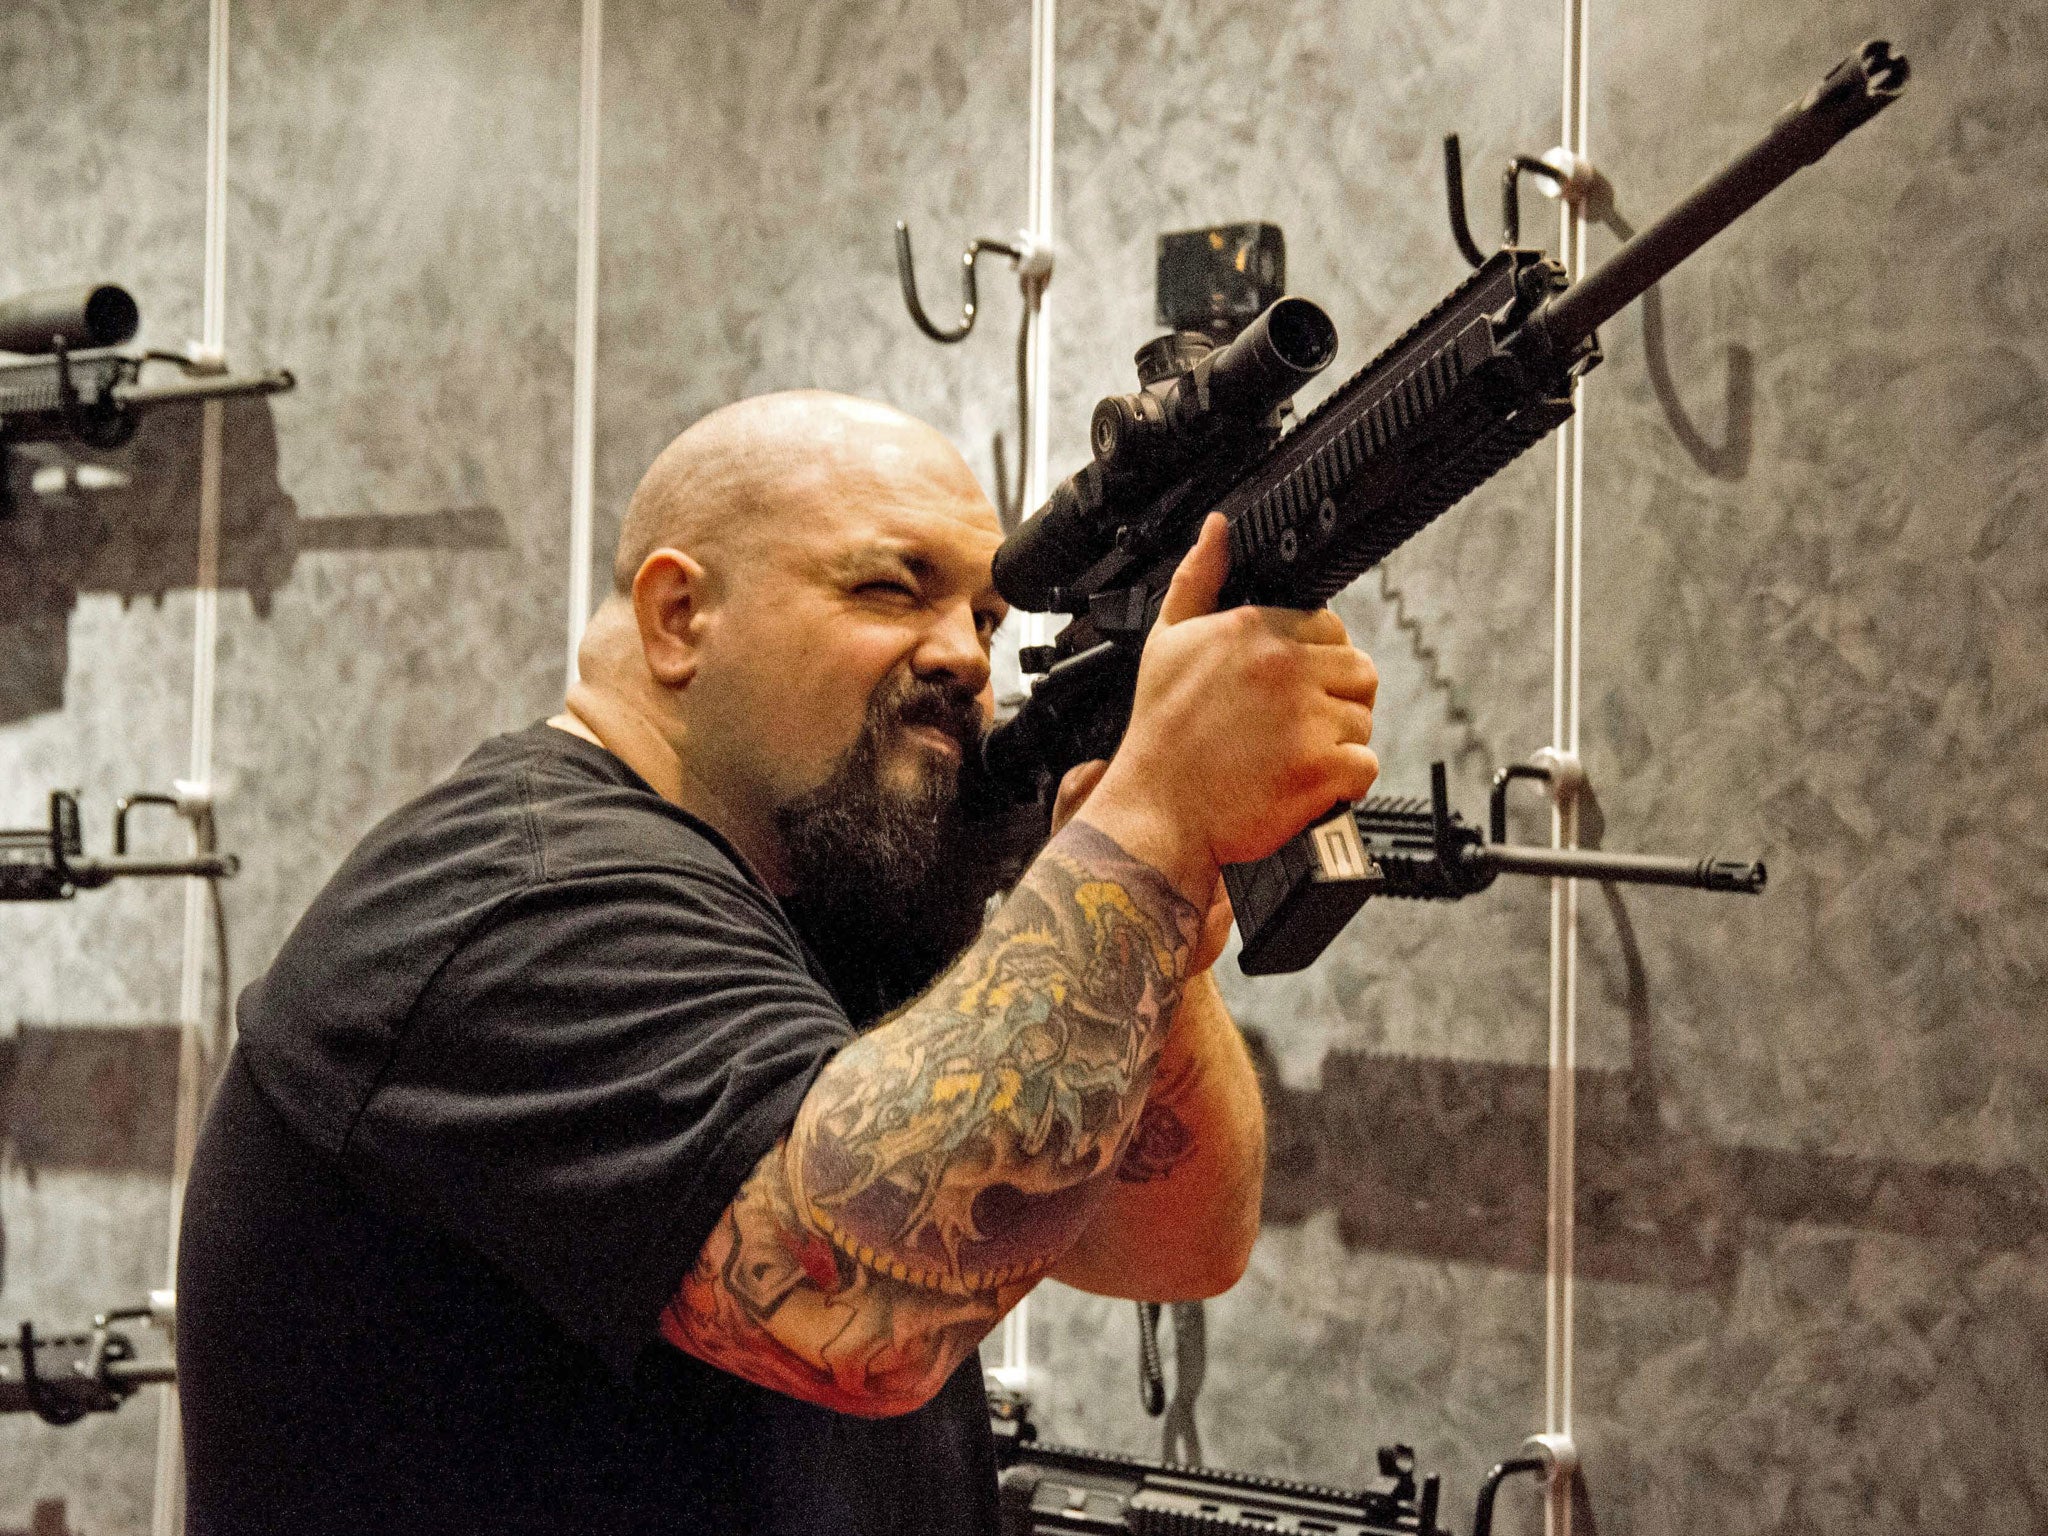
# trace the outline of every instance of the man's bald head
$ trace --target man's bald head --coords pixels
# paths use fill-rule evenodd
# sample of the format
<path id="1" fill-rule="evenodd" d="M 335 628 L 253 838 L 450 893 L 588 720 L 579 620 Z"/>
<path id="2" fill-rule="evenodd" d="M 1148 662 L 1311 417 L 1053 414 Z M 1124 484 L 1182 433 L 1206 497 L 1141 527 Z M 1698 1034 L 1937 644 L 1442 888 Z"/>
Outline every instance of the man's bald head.
<path id="1" fill-rule="evenodd" d="M 992 708 L 990 646 L 1005 609 L 991 579 L 991 560 L 1003 536 L 993 508 L 960 455 L 938 432 L 886 405 L 809 390 L 754 398 L 716 411 L 686 430 L 653 463 L 630 503 L 615 563 L 616 590 L 593 614 L 582 640 L 567 713 L 665 795 L 725 833 L 777 890 L 797 878 L 804 845 L 783 822 L 825 794 L 836 817 L 868 837 L 893 819 L 931 820 L 918 796 L 937 789 L 950 796 Z M 857 866 L 866 855 L 851 845 L 835 847 Z"/>
<path id="2" fill-rule="evenodd" d="M 675 548 L 702 558 L 719 552 L 744 558 L 750 541 L 796 509 L 815 507 L 821 494 L 857 496 L 890 480 L 925 482 L 956 498 L 986 503 L 970 468 L 946 439 L 929 426 L 885 404 L 824 391 L 806 390 L 763 395 L 737 402 L 708 414 L 675 438 L 650 466 L 633 495 L 623 524 L 614 564 L 614 590 L 625 597 L 641 565 L 656 549 Z"/>

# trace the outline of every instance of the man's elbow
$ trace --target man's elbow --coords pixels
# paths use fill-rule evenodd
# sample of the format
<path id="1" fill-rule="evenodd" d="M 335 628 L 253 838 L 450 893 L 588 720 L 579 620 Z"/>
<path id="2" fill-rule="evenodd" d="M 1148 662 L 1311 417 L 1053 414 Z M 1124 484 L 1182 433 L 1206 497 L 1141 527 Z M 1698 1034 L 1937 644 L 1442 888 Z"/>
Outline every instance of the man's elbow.
<path id="1" fill-rule="evenodd" d="M 1258 1229 L 1255 1224 L 1246 1228 L 1231 1241 L 1217 1244 L 1207 1255 L 1207 1261 L 1192 1281 L 1192 1294 L 1184 1299 L 1205 1300 L 1220 1296 L 1235 1286 L 1247 1270 L 1254 1247 Z"/>
<path id="2" fill-rule="evenodd" d="M 1257 1159 L 1254 1176 L 1208 1227 L 1204 1241 L 1191 1246 L 1191 1256 L 1198 1260 L 1195 1273 L 1191 1278 L 1193 1293 L 1184 1300 L 1209 1299 L 1222 1294 L 1237 1284 L 1248 1268 L 1261 1227 L 1261 1211 L 1263 1192 L 1263 1158 Z"/>
<path id="3" fill-rule="evenodd" d="M 1210 1233 L 1203 1242 L 1186 1245 L 1171 1264 L 1159 1267 L 1147 1289 L 1155 1292 L 1139 1299 L 1163 1303 L 1199 1301 L 1217 1298 L 1235 1286 L 1248 1268 L 1258 1231 L 1255 1221 L 1231 1233 Z"/>

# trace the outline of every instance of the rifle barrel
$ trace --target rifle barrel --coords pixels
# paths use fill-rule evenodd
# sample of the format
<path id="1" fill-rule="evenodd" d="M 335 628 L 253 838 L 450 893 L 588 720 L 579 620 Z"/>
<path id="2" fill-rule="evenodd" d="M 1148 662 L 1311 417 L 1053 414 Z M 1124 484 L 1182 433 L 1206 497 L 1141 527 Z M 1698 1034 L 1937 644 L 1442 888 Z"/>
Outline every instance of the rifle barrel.
<path id="1" fill-rule="evenodd" d="M 1835 66 L 1805 98 L 1786 109 L 1762 139 L 1702 184 L 1673 209 L 1626 243 L 1607 263 L 1549 303 L 1538 323 L 1554 349 L 1565 351 L 1596 330 L 1805 165 L 1816 162 L 1841 139 L 1899 97 L 1910 75 L 1908 61 L 1882 40 L 1872 40 Z"/>
<path id="2" fill-rule="evenodd" d="M 214 376 L 200 375 L 168 384 L 154 385 L 118 384 L 113 391 L 114 399 L 123 406 L 159 404 L 192 399 L 202 400 L 266 395 L 288 391 L 295 387 L 295 379 L 289 370 L 274 370 L 254 375 Z"/>
<path id="3" fill-rule="evenodd" d="M 67 859 L 64 869 L 81 888 L 97 888 L 118 877 L 231 877 L 239 871 L 239 859 L 233 855 L 207 855 L 178 859 L 157 859 L 129 856 Z"/>
<path id="4" fill-rule="evenodd" d="M 1490 844 L 1468 850 L 1466 860 L 1487 865 L 1499 872 L 1587 879 L 1596 881 L 1650 884 L 1753 894 L 1763 891 L 1768 873 L 1763 863 L 1570 849 L 1556 849 Z"/>
<path id="5" fill-rule="evenodd" d="M 107 1362 L 102 1368 L 102 1373 L 108 1384 L 124 1395 L 142 1386 L 176 1382 L 177 1376 L 175 1363 L 170 1360 L 124 1360 Z"/>

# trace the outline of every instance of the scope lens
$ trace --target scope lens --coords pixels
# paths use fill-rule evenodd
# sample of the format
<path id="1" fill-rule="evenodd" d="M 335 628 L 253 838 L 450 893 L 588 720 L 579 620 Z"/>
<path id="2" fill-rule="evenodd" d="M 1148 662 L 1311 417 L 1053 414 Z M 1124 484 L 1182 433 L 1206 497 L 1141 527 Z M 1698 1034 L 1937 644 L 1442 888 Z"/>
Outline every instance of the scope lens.
<path id="1" fill-rule="evenodd" d="M 1269 314 L 1269 334 L 1276 353 L 1289 365 L 1304 372 L 1312 372 L 1325 366 L 1334 354 L 1337 340 L 1334 324 L 1323 310 L 1311 301 L 1290 296 L 1277 302 Z"/>
<path id="2" fill-rule="evenodd" d="M 139 309 L 134 299 L 121 287 L 104 283 L 92 291 L 87 298 L 84 311 L 85 327 L 90 346 L 118 346 L 133 337 L 139 325 Z"/>

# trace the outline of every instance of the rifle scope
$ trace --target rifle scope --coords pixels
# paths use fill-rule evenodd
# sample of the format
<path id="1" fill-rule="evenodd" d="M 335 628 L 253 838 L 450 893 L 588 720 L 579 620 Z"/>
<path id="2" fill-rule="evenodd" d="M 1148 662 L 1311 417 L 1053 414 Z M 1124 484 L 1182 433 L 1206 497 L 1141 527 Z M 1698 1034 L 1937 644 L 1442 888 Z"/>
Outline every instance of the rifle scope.
<path id="1" fill-rule="evenodd" d="M 1090 426 L 1095 461 L 1054 487 L 1043 508 L 1007 539 L 995 557 L 994 578 L 998 590 L 1013 604 L 1032 611 L 1053 608 L 1056 589 L 1114 546 L 1118 530 L 1102 513 L 1112 495 L 1118 503 L 1179 477 L 1198 458 L 1268 427 L 1276 411 L 1336 356 L 1336 328 L 1325 311 L 1309 300 L 1287 296 L 1269 307 L 1228 346 L 1206 352 L 1207 338 L 1191 333 L 1173 335 L 1167 348 L 1152 342 L 1137 355 L 1141 373 L 1149 375 L 1161 359 L 1171 357 L 1175 372 L 1147 378 L 1147 389 L 1135 394 L 1109 396 L 1098 403 Z"/>
<path id="2" fill-rule="evenodd" d="M 103 283 L 40 291 L 0 302 L 0 351 L 36 355 L 121 345 L 133 337 L 139 325 L 139 307 L 128 292 L 117 285 Z"/>

